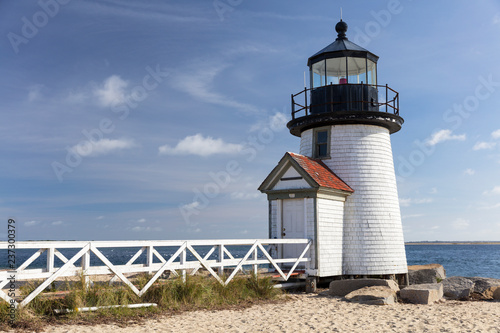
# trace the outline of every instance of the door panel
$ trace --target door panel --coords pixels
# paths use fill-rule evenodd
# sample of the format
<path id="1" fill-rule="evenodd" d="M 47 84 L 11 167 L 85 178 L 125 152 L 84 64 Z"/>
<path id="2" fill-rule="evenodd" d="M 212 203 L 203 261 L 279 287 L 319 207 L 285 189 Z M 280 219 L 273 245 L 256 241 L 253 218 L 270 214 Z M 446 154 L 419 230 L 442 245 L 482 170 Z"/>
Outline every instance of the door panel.
<path id="1" fill-rule="evenodd" d="M 282 207 L 282 238 L 286 239 L 295 238 L 304 238 L 305 236 L 304 204 L 304 199 L 284 199 Z M 283 244 L 283 256 L 286 258 L 297 258 L 301 253 L 304 246 L 301 244 L 295 245 Z"/>

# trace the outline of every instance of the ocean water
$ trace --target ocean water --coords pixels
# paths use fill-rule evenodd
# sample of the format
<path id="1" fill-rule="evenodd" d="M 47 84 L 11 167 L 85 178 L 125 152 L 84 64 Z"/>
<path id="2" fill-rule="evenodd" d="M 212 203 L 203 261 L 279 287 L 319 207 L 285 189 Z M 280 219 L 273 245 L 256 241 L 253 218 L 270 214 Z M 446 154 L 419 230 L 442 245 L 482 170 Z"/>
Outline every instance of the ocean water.
<path id="1" fill-rule="evenodd" d="M 496 278 L 500 279 L 500 245 L 472 245 L 406 245 L 406 252 L 408 265 L 418 265 L 432 263 L 436 263 L 441 264 L 445 268 L 447 277 L 456 276 L 472 277 L 475 276 Z"/>
<path id="2" fill-rule="evenodd" d="M 443 265 L 446 271 L 448 277 L 453 276 L 462 276 L 469 277 L 476 276 L 496 278 L 500 279 L 500 245 L 406 245 L 406 252 L 408 265 L 417 265 L 435 263 Z M 138 248 L 102 248 L 101 251 L 114 265 L 124 265 L 138 250 Z M 36 251 L 16 249 L 16 264 L 19 266 Z M 243 257 L 250 248 L 246 246 L 235 246 L 227 248 L 236 257 Z M 175 252 L 176 248 L 158 247 L 156 250 L 168 260 Z M 46 266 L 46 258 L 45 253 L 31 264 L 28 268 L 40 268 Z M 0 250 L 0 269 L 6 269 L 8 266 L 7 250 Z M 78 249 L 61 249 L 60 252 L 69 258 L 78 252 Z M 203 256 L 212 248 L 208 246 L 199 246 L 194 249 Z M 91 265 L 103 265 L 98 258 L 93 255 L 91 255 Z M 136 261 L 136 263 L 146 263 L 146 256 L 144 252 Z M 55 266 L 60 267 L 63 263 L 56 258 Z M 194 260 L 194 256 L 188 252 L 187 257 L 188 260 Z M 217 253 L 213 253 L 210 259 L 217 259 Z"/>

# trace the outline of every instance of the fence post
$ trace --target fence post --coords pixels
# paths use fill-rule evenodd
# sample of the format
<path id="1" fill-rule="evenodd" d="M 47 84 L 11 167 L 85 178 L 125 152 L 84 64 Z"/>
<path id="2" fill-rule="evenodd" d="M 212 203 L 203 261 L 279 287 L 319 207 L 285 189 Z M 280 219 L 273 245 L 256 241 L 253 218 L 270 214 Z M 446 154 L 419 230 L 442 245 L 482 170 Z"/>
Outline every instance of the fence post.
<path id="1" fill-rule="evenodd" d="M 84 285 L 83 287 L 87 289 L 90 285 L 90 279 L 87 273 L 88 273 L 88 269 L 90 268 L 90 248 L 88 251 L 83 254 L 81 261 L 82 274 L 83 278 Z"/>
<path id="2" fill-rule="evenodd" d="M 181 271 L 182 275 L 182 281 L 185 282 L 186 282 L 186 268 L 185 270 L 184 266 L 186 262 L 186 248 L 184 248 L 180 256 Z"/>
<path id="3" fill-rule="evenodd" d="M 253 260 L 256 261 L 258 260 L 258 253 L 257 253 L 258 251 L 256 247 L 253 252 Z M 256 277 L 258 273 L 258 264 L 254 264 L 253 267 L 253 272 Z"/>
<path id="4" fill-rule="evenodd" d="M 147 264 L 146 262 L 148 269 L 149 267 L 148 273 L 151 274 L 152 274 L 153 256 L 153 246 L 148 246 L 147 249 Z"/>
<path id="5" fill-rule="evenodd" d="M 218 261 L 221 265 L 220 267 L 219 265 L 218 272 L 219 276 L 222 277 L 224 273 L 224 266 L 222 265 L 224 260 L 224 245 L 222 244 L 220 244 L 219 247 Z"/>
<path id="6" fill-rule="evenodd" d="M 46 268 L 47 272 L 52 273 L 54 270 L 54 258 L 55 248 L 53 247 L 51 247 L 46 249 L 47 253 L 47 255 Z"/>

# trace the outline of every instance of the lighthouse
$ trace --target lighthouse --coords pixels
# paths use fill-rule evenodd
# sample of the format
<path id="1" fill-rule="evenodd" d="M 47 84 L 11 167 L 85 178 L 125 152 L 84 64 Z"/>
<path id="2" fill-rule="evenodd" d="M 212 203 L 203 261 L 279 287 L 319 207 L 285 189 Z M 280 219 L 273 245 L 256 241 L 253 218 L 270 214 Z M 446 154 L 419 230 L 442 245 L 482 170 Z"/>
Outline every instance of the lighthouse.
<path id="1" fill-rule="evenodd" d="M 380 85 L 377 80 L 377 62 L 380 57 L 348 40 L 347 33 L 348 25 L 342 20 L 335 25 L 337 37 L 335 41 L 310 57 L 307 64 L 309 68 L 310 86 L 292 96 L 292 118 L 287 125 L 291 134 L 300 138 L 300 153 L 287 152 L 258 189 L 267 195 L 269 203 L 269 237 L 274 238 L 307 238 L 313 241 L 308 254 L 310 259 L 304 268 L 308 275 L 318 277 L 396 277 L 401 278 L 408 273 L 390 135 L 400 130 L 404 121 L 399 112 L 399 93 L 387 85 Z M 295 255 L 298 249 L 284 245 L 276 250 L 276 256 Z"/>

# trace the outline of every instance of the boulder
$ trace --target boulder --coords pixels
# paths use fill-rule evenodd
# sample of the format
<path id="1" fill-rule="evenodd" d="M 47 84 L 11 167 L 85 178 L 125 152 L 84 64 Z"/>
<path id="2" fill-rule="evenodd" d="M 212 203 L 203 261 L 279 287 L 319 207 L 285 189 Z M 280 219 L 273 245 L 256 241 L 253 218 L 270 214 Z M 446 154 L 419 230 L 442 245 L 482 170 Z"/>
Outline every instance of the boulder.
<path id="1" fill-rule="evenodd" d="M 491 299 L 492 298 L 494 293 L 500 286 L 500 279 L 487 278 L 481 277 L 473 277 L 469 278 L 466 278 L 470 280 L 474 283 L 474 288 L 473 292 L 476 293 L 480 294 L 485 298 Z"/>
<path id="2" fill-rule="evenodd" d="M 399 286 L 395 281 L 391 280 L 377 279 L 365 278 L 363 279 L 335 280 L 330 283 L 329 288 L 329 294 L 333 296 L 345 296 L 351 292 L 360 289 L 364 287 L 377 286 L 384 286 L 388 287 L 396 292 L 399 291 Z"/>
<path id="3" fill-rule="evenodd" d="M 498 300 L 500 300 L 500 288 L 498 288 L 494 291 L 493 295 L 493 299 Z"/>
<path id="4" fill-rule="evenodd" d="M 436 283 L 432 284 L 425 284 L 411 285 L 406 287 L 400 291 L 400 297 L 404 300 L 411 303 L 418 304 L 430 304 L 439 300 L 443 297 L 443 285 L 440 283 Z"/>
<path id="5" fill-rule="evenodd" d="M 446 278 L 446 274 L 443 266 L 439 264 L 430 264 L 426 265 L 418 265 L 408 266 L 409 285 L 420 284 L 438 283 Z"/>
<path id="6" fill-rule="evenodd" d="M 344 297 L 349 301 L 362 304 L 375 305 L 392 305 L 396 303 L 397 296 L 395 291 L 389 287 L 385 286 L 372 286 L 368 287 L 364 287 L 360 289 L 351 292 Z"/>
<path id="7" fill-rule="evenodd" d="M 474 283 L 467 278 L 455 276 L 446 279 L 442 281 L 443 287 L 443 293 L 447 298 L 455 300 L 467 300 L 474 289 Z"/>

